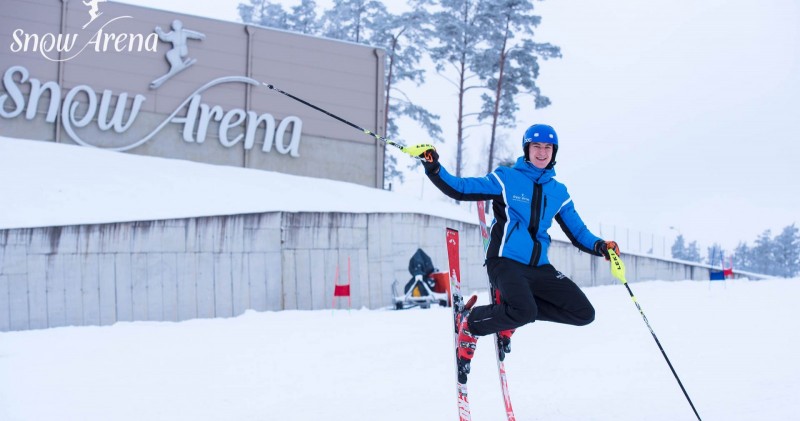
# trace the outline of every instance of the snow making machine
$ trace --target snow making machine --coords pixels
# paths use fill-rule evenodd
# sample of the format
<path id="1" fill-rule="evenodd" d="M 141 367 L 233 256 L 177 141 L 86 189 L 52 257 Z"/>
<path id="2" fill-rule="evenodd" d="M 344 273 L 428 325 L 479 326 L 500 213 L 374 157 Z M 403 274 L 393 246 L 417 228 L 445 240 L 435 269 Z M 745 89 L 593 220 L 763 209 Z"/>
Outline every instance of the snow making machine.
<path id="1" fill-rule="evenodd" d="M 445 272 L 438 272 L 429 256 L 422 249 L 418 249 L 409 261 L 409 271 L 412 277 L 404 286 L 402 295 L 398 291 L 398 282 L 395 280 L 392 286 L 394 295 L 393 299 L 395 308 L 399 310 L 418 306 L 422 308 L 429 308 L 433 303 L 444 307 L 449 306 L 450 301 L 449 286 L 449 274 Z"/>

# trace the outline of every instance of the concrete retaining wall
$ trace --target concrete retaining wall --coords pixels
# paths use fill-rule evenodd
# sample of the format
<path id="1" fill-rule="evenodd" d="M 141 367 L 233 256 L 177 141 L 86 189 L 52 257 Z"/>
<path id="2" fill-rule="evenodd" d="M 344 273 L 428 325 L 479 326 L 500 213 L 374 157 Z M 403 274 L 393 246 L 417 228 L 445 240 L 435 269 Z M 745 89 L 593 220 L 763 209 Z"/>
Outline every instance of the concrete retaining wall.
<path id="1" fill-rule="evenodd" d="M 196 318 L 233 317 L 247 310 L 324 309 L 346 305 L 343 299 L 332 300 L 338 270 L 338 284 L 347 283 L 349 267 L 353 308 L 378 308 L 392 305 L 392 283 L 397 280 L 400 288 L 409 280 L 408 261 L 418 247 L 430 255 L 436 267 L 446 272 L 445 226 L 460 230 L 462 275 L 467 291 L 487 288 L 482 247 L 477 225 L 418 214 L 287 213 L 272 213 L 74 226 L 0 230 L 0 331 L 35 329 L 71 325 L 109 325 L 122 320 L 180 321 Z M 614 283 L 606 261 L 581 252 L 567 243 L 553 241 L 550 254 L 553 264 L 582 287 Z M 625 254 L 628 281 L 659 280 L 709 279 L 709 267 Z"/>

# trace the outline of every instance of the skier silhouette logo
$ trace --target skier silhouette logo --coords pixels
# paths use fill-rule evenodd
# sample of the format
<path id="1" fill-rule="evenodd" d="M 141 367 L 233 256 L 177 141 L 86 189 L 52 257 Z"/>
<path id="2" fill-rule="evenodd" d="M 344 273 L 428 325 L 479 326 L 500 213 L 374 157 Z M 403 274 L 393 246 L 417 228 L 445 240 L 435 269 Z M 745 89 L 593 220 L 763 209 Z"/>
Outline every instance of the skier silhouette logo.
<path id="1" fill-rule="evenodd" d="M 150 89 L 156 89 L 173 76 L 194 64 L 197 60 L 193 58 L 186 58 L 188 55 L 188 48 L 187 43 L 188 39 L 204 40 L 205 34 L 196 31 L 185 29 L 181 20 L 174 20 L 172 23 L 172 31 L 165 33 L 160 27 L 156 26 L 155 31 L 161 41 L 172 43 L 173 48 L 166 52 L 166 59 L 170 66 L 169 72 L 151 82 Z"/>
<path id="2" fill-rule="evenodd" d="M 83 4 L 90 7 L 89 14 L 91 19 L 85 24 L 81 27 L 84 29 L 92 22 L 103 13 L 99 11 L 99 3 L 108 1 L 106 0 L 90 0 L 88 1 L 82 1 Z"/>

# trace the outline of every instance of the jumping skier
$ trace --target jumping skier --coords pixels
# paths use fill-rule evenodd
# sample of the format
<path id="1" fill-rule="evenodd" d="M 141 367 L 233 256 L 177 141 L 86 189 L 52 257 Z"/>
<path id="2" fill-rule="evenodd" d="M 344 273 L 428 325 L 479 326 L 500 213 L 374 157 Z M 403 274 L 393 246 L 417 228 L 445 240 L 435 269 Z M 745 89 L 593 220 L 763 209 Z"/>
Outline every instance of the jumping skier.
<path id="1" fill-rule="evenodd" d="M 432 146 L 421 154 L 426 174 L 436 187 L 451 198 L 462 201 L 492 200 L 495 219 L 491 225 L 490 240 L 486 255 L 486 265 L 490 283 L 500 295 L 500 304 L 490 304 L 472 308 L 468 305 L 457 317 L 458 331 L 458 364 L 459 378 L 466 379 L 478 337 L 498 333 L 505 352 L 510 352 L 510 339 L 514 329 L 537 320 L 583 326 L 593 322 L 596 312 L 585 295 L 575 283 L 551 265 L 548 258 L 548 250 L 551 240 L 547 232 L 554 218 L 574 245 L 582 251 L 609 259 L 609 248 L 619 254 L 619 248 L 615 241 L 605 241 L 591 233 L 579 216 L 565 186 L 556 180 L 554 167 L 558 144 L 557 134 L 550 125 L 534 124 L 525 131 L 522 141 L 523 156 L 519 157 L 513 167 L 499 167 L 484 177 L 456 177 L 447 172 L 439 161 L 439 155 Z"/>

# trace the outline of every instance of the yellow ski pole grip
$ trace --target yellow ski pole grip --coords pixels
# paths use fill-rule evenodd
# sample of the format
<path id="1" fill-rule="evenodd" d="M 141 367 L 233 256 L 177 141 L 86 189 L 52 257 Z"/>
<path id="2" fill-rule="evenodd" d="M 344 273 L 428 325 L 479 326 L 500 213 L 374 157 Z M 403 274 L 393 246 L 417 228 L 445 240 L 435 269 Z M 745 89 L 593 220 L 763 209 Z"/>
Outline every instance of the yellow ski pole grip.
<path id="1" fill-rule="evenodd" d="M 620 280 L 623 284 L 627 283 L 625 276 L 625 268 L 624 264 L 620 258 L 617 254 L 613 249 L 608 249 L 610 262 L 611 262 L 611 271 L 613 276 Z"/>
<path id="2" fill-rule="evenodd" d="M 418 157 L 426 151 L 430 149 L 435 149 L 434 145 L 428 144 L 419 144 L 415 145 L 402 147 L 402 151 L 414 157 Z"/>

